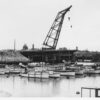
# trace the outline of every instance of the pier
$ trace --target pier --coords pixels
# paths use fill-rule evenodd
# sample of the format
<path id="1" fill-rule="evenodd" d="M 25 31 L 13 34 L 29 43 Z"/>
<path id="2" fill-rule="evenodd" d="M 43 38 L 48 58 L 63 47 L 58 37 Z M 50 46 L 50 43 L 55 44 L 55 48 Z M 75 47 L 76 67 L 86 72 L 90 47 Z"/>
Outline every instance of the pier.
<path id="1" fill-rule="evenodd" d="M 89 91 L 89 97 L 92 97 L 91 92 L 92 91 L 94 91 L 95 95 L 94 93 L 95 97 L 100 97 L 100 88 L 93 88 L 85 87 L 81 87 L 81 97 L 83 97 L 83 90 L 85 89 Z"/>

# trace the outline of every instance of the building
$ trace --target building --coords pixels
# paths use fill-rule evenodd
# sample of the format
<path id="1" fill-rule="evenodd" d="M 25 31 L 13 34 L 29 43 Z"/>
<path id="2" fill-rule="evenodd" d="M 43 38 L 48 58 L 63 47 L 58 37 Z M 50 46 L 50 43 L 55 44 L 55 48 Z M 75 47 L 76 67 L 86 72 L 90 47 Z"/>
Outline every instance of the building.
<path id="1" fill-rule="evenodd" d="M 33 62 L 39 62 L 54 63 L 61 63 L 64 61 L 62 60 L 69 61 L 74 61 L 74 52 L 77 50 L 68 50 L 64 49 L 52 50 L 42 50 L 38 49 L 40 50 L 21 50 L 20 53 L 24 55 L 24 56 L 28 58 Z"/>

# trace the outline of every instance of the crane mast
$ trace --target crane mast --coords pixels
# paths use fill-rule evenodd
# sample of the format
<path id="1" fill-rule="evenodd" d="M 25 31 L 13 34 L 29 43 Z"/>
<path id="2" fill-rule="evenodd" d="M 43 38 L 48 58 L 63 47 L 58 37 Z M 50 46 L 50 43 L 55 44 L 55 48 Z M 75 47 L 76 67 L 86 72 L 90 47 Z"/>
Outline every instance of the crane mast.
<path id="1" fill-rule="evenodd" d="M 47 49 L 47 48 L 50 49 L 56 49 L 56 48 L 58 41 L 61 30 L 64 19 L 65 15 L 69 10 L 70 12 L 70 10 L 72 6 L 71 4 L 71 6 L 59 12 L 58 13 L 49 31 L 43 43 L 44 48 Z"/>

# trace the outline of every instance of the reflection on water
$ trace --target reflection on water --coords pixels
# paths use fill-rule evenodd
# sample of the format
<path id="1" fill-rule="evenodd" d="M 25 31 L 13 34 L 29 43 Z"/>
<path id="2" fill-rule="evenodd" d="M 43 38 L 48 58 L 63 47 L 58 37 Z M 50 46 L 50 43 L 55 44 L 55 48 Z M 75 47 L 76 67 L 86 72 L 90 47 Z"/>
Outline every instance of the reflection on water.
<path id="1" fill-rule="evenodd" d="M 5 96 L 9 97 L 10 96 L 27 97 L 31 96 L 32 97 L 37 97 L 35 96 L 41 97 L 45 97 L 43 96 L 50 97 L 58 96 L 69 97 L 80 97 L 80 94 L 76 94 L 77 91 L 81 92 L 80 91 L 82 86 L 83 87 L 87 86 L 92 87 L 99 87 L 100 85 L 100 76 L 93 76 L 81 77 L 73 78 L 75 77 L 70 78 L 66 78 L 52 79 L 43 79 L 25 78 L 14 75 L 6 76 L 8 75 L 3 75 L 1 76 L 0 74 L 0 96 Z M 88 96 L 89 93 L 85 91 L 84 94 L 86 96 Z"/>

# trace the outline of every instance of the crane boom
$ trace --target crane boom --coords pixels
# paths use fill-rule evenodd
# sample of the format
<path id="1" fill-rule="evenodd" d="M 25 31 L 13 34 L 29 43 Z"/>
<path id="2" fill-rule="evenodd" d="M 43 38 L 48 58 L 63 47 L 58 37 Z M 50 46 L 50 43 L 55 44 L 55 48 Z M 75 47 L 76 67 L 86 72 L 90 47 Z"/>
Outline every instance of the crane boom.
<path id="1" fill-rule="evenodd" d="M 56 48 L 58 41 L 61 30 L 64 19 L 65 15 L 69 10 L 70 12 L 70 10 L 72 6 L 71 4 L 71 6 L 59 12 L 58 13 L 49 31 L 43 43 L 43 46 L 45 46 L 45 48 L 56 49 Z"/>

